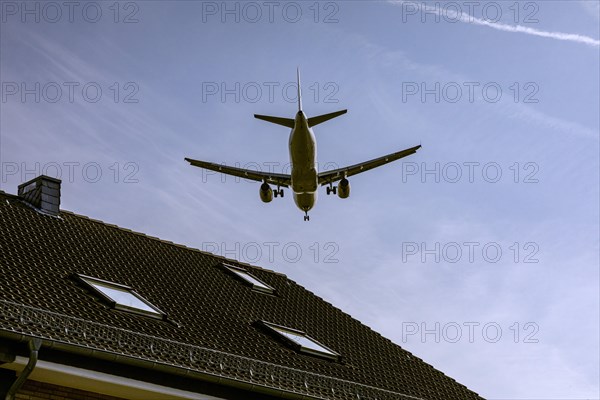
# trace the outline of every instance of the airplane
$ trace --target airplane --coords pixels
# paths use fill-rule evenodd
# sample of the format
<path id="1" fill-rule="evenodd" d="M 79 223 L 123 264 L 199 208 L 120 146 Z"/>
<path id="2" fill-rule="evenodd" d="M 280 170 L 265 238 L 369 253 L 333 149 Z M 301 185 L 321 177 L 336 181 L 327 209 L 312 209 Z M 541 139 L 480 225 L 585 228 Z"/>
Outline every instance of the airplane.
<path id="1" fill-rule="evenodd" d="M 413 154 L 422 146 L 420 145 L 396 152 L 368 161 L 338 169 L 318 172 L 316 163 L 317 153 L 316 140 L 312 128 L 317 125 L 346 113 L 346 109 L 310 118 L 303 112 L 299 69 L 297 69 L 297 92 L 298 110 L 294 119 L 255 114 L 254 118 L 291 128 L 289 140 L 289 151 L 291 167 L 291 175 L 238 168 L 189 158 L 185 158 L 191 165 L 213 171 L 261 182 L 259 193 L 261 200 L 266 203 L 272 202 L 273 197 L 284 197 L 284 192 L 282 188 L 291 188 L 295 203 L 300 210 L 304 211 L 304 221 L 310 221 L 308 213 L 316 203 L 318 186 L 327 186 L 326 191 L 327 195 L 336 194 L 343 199 L 349 197 L 350 189 L 349 177 L 372 169 Z M 273 190 L 270 185 L 274 185 L 278 188 Z M 339 181 L 337 186 L 332 185 Z"/>

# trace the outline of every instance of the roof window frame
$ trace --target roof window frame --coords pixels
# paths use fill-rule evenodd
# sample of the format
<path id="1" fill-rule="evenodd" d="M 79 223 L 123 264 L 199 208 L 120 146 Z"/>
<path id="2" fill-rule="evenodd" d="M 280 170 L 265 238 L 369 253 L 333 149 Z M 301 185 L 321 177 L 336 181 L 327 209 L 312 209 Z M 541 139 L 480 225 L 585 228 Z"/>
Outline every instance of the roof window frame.
<path id="1" fill-rule="evenodd" d="M 252 290 L 262 293 L 268 294 L 275 295 L 276 291 L 273 287 L 257 277 L 244 268 L 223 262 L 224 263 L 219 264 L 229 273 L 247 285 L 252 287 Z M 242 275 L 247 275 L 253 279 L 258 282 L 264 286 L 260 286 L 248 279 Z"/>
<path id="2" fill-rule="evenodd" d="M 282 339 L 288 345 L 298 352 L 335 361 L 340 361 L 342 357 L 341 354 L 326 346 L 303 331 L 266 321 L 262 320 L 258 321 L 261 326 L 267 329 L 270 334 L 275 335 L 278 339 Z M 304 346 L 279 331 L 286 331 L 292 334 L 303 337 L 314 343 L 316 345 L 324 349 L 324 351 L 317 350 Z"/>
<path id="3" fill-rule="evenodd" d="M 129 286 L 82 274 L 74 274 L 77 280 L 99 297 L 110 305 L 110 307 L 119 310 L 163 320 L 167 317 L 166 313 L 146 299 L 142 295 L 137 292 L 130 286 Z M 92 284 L 95 283 L 99 285 L 126 292 L 133 296 L 154 311 L 150 311 L 126 305 L 118 302 L 107 294 Z"/>

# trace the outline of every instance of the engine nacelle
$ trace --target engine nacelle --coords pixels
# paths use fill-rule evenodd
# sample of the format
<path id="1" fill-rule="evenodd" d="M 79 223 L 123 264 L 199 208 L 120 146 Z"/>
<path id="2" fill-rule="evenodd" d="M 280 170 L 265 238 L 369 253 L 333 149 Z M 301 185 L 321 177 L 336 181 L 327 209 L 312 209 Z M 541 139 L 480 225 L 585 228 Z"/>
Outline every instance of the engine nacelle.
<path id="1" fill-rule="evenodd" d="M 273 197 L 273 192 L 269 185 L 267 183 L 263 183 L 260 188 L 259 192 L 261 200 L 265 203 L 268 203 L 272 201 Z"/>
<path id="2" fill-rule="evenodd" d="M 337 193 L 340 198 L 344 199 L 349 197 L 350 193 L 350 186 L 349 181 L 345 178 L 339 182 L 339 183 L 337 187 Z"/>

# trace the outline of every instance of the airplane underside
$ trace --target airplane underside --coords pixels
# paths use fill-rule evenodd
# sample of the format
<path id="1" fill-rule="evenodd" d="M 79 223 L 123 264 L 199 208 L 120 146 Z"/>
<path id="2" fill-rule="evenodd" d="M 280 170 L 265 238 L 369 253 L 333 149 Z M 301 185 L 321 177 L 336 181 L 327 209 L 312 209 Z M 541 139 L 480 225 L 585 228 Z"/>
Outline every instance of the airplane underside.
<path id="1" fill-rule="evenodd" d="M 316 205 L 318 186 L 326 186 L 326 193 L 336 195 L 343 200 L 350 196 L 350 184 L 347 178 L 354 175 L 370 170 L 415 153 L 421 145 L 399 151 L 358 164 L 319 173 L 316 168 L 316 139 L 311 128 L 324 122 L 345 114 L 348 110 L 343 110 L 308 118 L 302 110 L 299 70 L 297 74 L 298 92 L 298 111 L 294 118 L 286 118 L 254 114 L 255 118 L 286 127 L 291 128 L 289 143 L 290 159 L 292 167 L 291 175 L 277 173 L 257 171 L 232 167 L 221 164 L 185 158 L 191 165 L 221 173 L 252 180 L 262 183 L 259 190 L 260 199 L 265 203 L 269 203 L 275 198 L 284 196 L 283 188 L 290 188 L 293 194 L 294 201 L 298 208 L 305 212 L 304 220 L 309 221 L 308 212 Z"/>

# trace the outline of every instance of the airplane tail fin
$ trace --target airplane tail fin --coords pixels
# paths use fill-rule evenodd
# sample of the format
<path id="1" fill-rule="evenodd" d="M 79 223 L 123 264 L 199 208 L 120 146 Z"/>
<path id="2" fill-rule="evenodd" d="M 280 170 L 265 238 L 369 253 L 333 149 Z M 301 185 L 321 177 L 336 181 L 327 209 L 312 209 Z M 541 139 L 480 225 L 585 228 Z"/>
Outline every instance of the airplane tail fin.
<path id="1" fill-rule="evenodd" d="M 263 115 L 254 114 L 254 117 L 268 122 L 284 126 L 291 128 L 294 128 L 295 123 L 294 119 L 293 119 L 278 117 Z"/>
<path id="2" fill-rule="evenodd" d="M 278 117 L 263 115 L 254 114 L 254 118 L 260 119 L 272 123 L 288 127 L 293 129 L 295 125 L 295 121 L 294 119 Z M 302 111 L 301 88 L 299 66 L 297 69 L 297 85 L 298 107 L 298 111 Z"/>
<path id="3" fill-rule="evenodd" d="M 314 117 L 308 118 L 307 122 L 308 122 L 309 127 L 312 127 L 329 120 L 337 117 L 346 113 L 348 109 L 344 109 L 339 111 L 322 115 Z"/>
<path id="4" fill-rule="evenodd" d="M 264 115 L 254 114 L 254 117 L 268 122 L 288 127 L 293 129 L 295 126 L 295 121 L 294 119 L 271 116 Z M 314 117 L 308 118 L 307 121 L 309 127 L 312 127 L 344 114 L 347 113 L 347 109 L 342 110 Z M 299 68 L 297 68 L 297 79 L 298 111 L 302 111 L 301 86 L 300 75 Z"/>
<path id="5" fill-rule="evenodd" d="M 298 94 L 297 92 L 298 100 L 298 111 L 302 111 L 301 89 L 301 88 L 299 68 L 298 66 L 297 69 L 297 88 Z"/>

